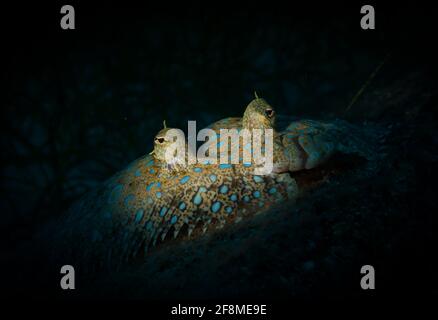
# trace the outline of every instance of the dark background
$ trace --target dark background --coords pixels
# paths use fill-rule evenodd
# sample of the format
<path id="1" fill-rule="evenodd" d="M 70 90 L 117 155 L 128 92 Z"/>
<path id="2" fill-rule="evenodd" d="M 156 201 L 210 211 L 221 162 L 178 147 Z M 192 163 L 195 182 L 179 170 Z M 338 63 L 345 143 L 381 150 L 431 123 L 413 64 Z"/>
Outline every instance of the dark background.
<path id="1" fill-rule="evenodd" d="M 22 241 L 28 241 L 39 227 L 55 216 L 59 216 L 82 194 L 152 148 L 152 137 L 161 128 L 164 118 L 169 126 L 185 128 L 187 120 L 197 119 L 198 129 L 225 116 L 239 116 L 256 91 L 265 98 L 282 114 L 319 119 L 343 118 L 355 123 L 367 121 L 402 123 L 413 132 L 425 132 L 415 139 L 415 152 L 417 156 L 409 160 L 416 171 L 436 164 L 435 110 L 436 106 L 435 40 L 436 34 L 433 11 L 421 4 L 376 4 L 376 30 L 361 30 L 360 25 L 360 3 L 300 4 L 285 5 L 271 2 L 231 4 L 215 3 L 211 5 L 165 2 L 153 5 L 103 2 L 93 5 L 81 0 L 72 3 L 76 13 L 76 30 L 61 30 L 60 25 L 62 3 L 1 5 L 3 57 L 3 88 L 1 116 L 1 235 L 5 264 Z M 391 266 L 402 265 L 428 271 L 431 267 L 426 260 L 433 255 L 427 248 L 430 238 L 408 244 L 418 255 L 406 262 L 410 256 L 404 250 L 405 242 L 399 245 Z M 433 174 L 432 169 L 418 173 L 418 184 L 422 186 L 428 212 L 435 208 Z M 353 106 L 347 111 L 348 105 L 373 72 L 383 62 L 382 67 Z M 429 235 L 429 215 L 421 223 L 408 226 L 411 233 Z M 425 148 L 432 162 L 416 164 Z M 386 273 L 396 280 L 407 269 Z M 396 221 L 403 226 L 409 225 L 409 215 L 406 221 Z"/>

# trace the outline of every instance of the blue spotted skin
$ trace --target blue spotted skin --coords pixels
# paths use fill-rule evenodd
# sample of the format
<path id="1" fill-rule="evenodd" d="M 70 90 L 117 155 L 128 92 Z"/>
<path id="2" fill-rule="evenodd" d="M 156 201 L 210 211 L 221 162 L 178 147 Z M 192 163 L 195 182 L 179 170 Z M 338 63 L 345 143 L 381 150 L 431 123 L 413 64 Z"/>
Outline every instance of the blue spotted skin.
<path id="1" fill-rule="evenodd" d="M 211 165 L 197 164 L 178 171 L 168 170 L 167 166 L 150 156 L 146 156 L 137 160 L 86 196 L 75 206 L 71 209 L 68 221 L 73 223 L 67 223 L 74 228 L 62 234 L 76 235 L 75 243 L 81 247 L 80 252 L 84 256 L 105 255 L 105 261 L 125 261 L 166 239 L 178 237 L 181 230 L 186 229 L 184 237 L 201 234 L 210 229 L 222 228 L 227 224 L 239 221 L 243 218 L 251 216 L 274 204 L 287 199 L 294 199 L 298 193 L 295 181 L 288 175 L 253 176 L 253 170 L 242 165 Z M 269 193 L 272 188 L 276 188 L 279 192 Z"/>
<path id="2" fill-rule="evenodd" d="M 353 125 L 341 120 L 334 120 L 330 122 L 307 120 L 303 120 L 287 121 L 287 127 L 279 129 L 276 124 L 275 119 L 268 119 L 263 116 L 263 110 L 270 109 L 274 109 L 263 99 L 255 99 L 248 106 L 243 118 L 226 118 L 209 125 L 208 127 L 218 132 L 222 129 L 262 128 L 270 128 L 274 129 L 274 136 L 273 153 L 274 167 L 273 172 L 278 173 L 299 171 L 305 169 L 311 169 L 320 166 L 329 160 L 333 154 L 337 153 L 354 154 L 358 154 L 368 159 L 375 158 L 375 148 L 367 140 L 363 135 L 363 132 Z M 244 145 L 240 150 L 240 154 L 244 148 L 252 151 L 250 145 Z M 245 117 L 250 119 L 250 121 L 245 121 Z"/>
<path id="3" fill-rule="evenodd" d="M 181 179 L 180 179 L 179 183 L 182 185 L 186 183 L 188 180 L 189 182 L 190 176 L 187 175 L 185 176 Z"/>
<path id="4" fill-rule="evenodd" d="M 61 231 L 67 238 L 76 237 L 75 241 L 80 247 L 80 254 L 84 256 L 98 256 L 108 262 L 114 260 L 123 261 L 147 249 L 171 234 L 176 238 L 186 225 L 188 237 L 197 234 L 196 229 L 204 232 L 211 228 L 222 227 L 227 224 L 255 214 L 277 202 L 295 198 L 299 193 L 295 182 L 288 173 L 254 176 L 252 164 L 225 164 L 219 165 L 199 164 L 188 166 L 176 171 L 169 170 L 168 166 L 149 155 L 137 160 L 96 189 L 88 194 L 72 208 L 66 223 L 67 227 Z M 278 163 L 285 164 L 286 169 L 307 168 L 305 163 L 317 162 L 322 156 L 305 144 L 310 138 L 319 149 L 323 142 L 331 153 L 333 139 L 333 149 L 341 149 L 342 143 L 338 143 L 347 131 L 337 130 L 338 125 L 330 126 L 316 122 L 302 122 L 295 122 L 275 137 L 274 155 L 281 152 Z M 233 126 L 242 120 L 230 120 L 228 125 Z"/>
<path id="5" fill-rule="evenodd" d="M 274 165 L 273 172 L 278 173 L 301 170 L 305 168 L 305 160 L 307 157 L 305 150 L 292 142 L 283 144 L 282 135 L 276 131 L 276 116 L 267 117 L 266 110 L 274 110 L 274 108 L 263 99 L 256 98 L 247 107 L 242 118 L 226 118 L 207 126 L 219 133 L 221 129 L 237 129 L 238 131 L 244 129 L 250 130 L 255 129 L 273 129 L 274 136 L 273 147 L 273 159 Z M 239 144 L 239 154 L 242 155 L 245 150 L 250 151 L 252 156 L 254 154 L 251 143 L 247 143 L 242 146 Z M 261 147 L 263 154 L 265 151 L 264 138 L 262 141 Z M 242 164 L 250 168 L 254 163 L 250 162 Z M 230 150 L 228 156 L 230 157 Z"/>

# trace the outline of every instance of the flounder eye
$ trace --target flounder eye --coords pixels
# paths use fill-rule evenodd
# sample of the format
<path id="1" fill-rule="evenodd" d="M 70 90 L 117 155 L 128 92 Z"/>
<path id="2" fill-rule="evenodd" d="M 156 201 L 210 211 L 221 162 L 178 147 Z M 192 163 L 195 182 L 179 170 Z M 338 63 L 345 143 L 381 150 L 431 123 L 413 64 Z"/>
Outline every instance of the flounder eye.
<path id="1" fill-rule="evenodd" d="M 270 118 L 273 117 L 274 113 L 275 112 L 271 109 L 266 109 L 265 112 L 266 116 Z"/>
<path id="2" fill-rule="evenodd" d="M 161 137 L 159 138 L 155 138 L 155 140 L 156 142 L 161 144 L 162 143 L 166 140 L 165 139 Z"/>

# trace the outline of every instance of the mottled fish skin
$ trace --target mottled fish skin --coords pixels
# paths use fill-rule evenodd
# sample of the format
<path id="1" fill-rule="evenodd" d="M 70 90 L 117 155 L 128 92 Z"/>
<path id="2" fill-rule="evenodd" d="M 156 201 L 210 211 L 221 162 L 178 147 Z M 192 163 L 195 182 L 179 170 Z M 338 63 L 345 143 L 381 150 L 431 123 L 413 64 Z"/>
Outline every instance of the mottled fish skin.
<path id="1" fill-rule="evenodd" d="M 297 171 L 293 169 L 311 169 L 320 166 L 329 160 L 335 153 L 348 154 L 355 154 L 370 160 L 376 157 L 377 153 L 377 146 L 375 137 L 369 134 L 363 129 L 342 120 L 337 119 L 329 122 L 325 121 L 303 120 L 291 122 L 284 131 L 280 132 L 280 138 L 286 158 L 285 162 L 289 164 L 289 171 Z"/>
<path id="2" fill-rule="evenodd" d="M 147 248 L 161 238 L 166 237 L 171 228 L 176 236 L 183 226 L 187 226 L 190 235 L 194 228 L 201 225 L 203 231 L 207 230 L 212 223 L 222 228 L 228 221 L 240 218 L 246 214 L 250 215 L 260 211 L 278 201 L 295 198 L 298 193 L 296 182 L 288 175 L 255 176 L 252 163 L 226 164 L 204 164 L 188 165 L 175 169 L 168 166 L 164 160 L 165 149 L 169 146 L 165 134 L 171 128 L 165 128 L 156 135 L 154 152 L 156 164 L 155 177 L 148 176 L 145 190 L 129 179 L 129 188 L 123 191 L 121 197 L 125 199 L 125 203 L 119 203 L 118 211 L 126 210 L 127 200 L 130 204 L 135 199 L 142 199 L 143 202 L 128 209 L 138 213 L 131 220 L 146 226 L 148 233 L 142 236 L 143 246 Z M 252 128 L 260 123 L 265 127 L 272 126 L 271 120 L 261 114 L 250 112 L 245 114 Z M 259 99 L 251 102 L 247 109 L 257 110 L 260 106 L 263 113 L 267 103 Z M 115 188 L 121 188 L 122 181 L 119 181 Z M 138 168 L 136 172 L 146 171 Z"/>
<path id="3" fill-rule="evenodd" d="M 305 120 L 299 120 L 291 121 L 284 130 L 280 131 L 277 130 L 276 120 L 274 108 L 263 99 L 257 98 L 250 103 L 245 111 L 243 118 L 233 117 L 220 120 L 211 124 L 207 127 L 212 129 L 219 133 L 221 129 L 233 129 L 270 128 L 274 130 L 273 157 L 274 166 L 273 173 L 293 172 L 305 169 L 312 169 L 324 164 L 336 153 L 353 154 L 357 154 L 370 160 L 372 158 L 376 156 L 376 148 L 374 148 L 374 139 L 366 136 L 365 132 L 357 127 L 342 120 L 337 119 L 330 122 L 325 121 Z M 274 117 L 268 119 L 264 110 L 274 110 Z M 242 144 L 238 153 L 242 155 Z M 262 148 L 264 148 L 264 139 L 262 139 Z"/>
<path id="4" fill-rule="evenodd" d="M 207 128 L 209 128 L 219 133 L 220 129 L 227 129 L 242 128 L 242 118 L 240 117 L 228 117 L 230 118 L 225 118 L 217 121 L 207 126 Z"/>
<path id="5" fill-rule="evenodd" d="M 272 173 L 277 173 L 300 170 L 302 167 L 293 164 L 294 160 L 302 158 L 301 154 L 298 154 L 294 157 L 287 157 L 290 152 L 286 151 L 283 145 L 279 134 L 276 130 L 276 113 L 274 108 L 264 99 L 260 98 L 256 98 L 249 103 L 245 110 L 242 118 L 235 117 L 227 118 L 218 121 L 211 124 L 207 127 L 215 131 L 218 135 L 222 129 L 235 129 L 239 132 L 244 129 L 250 132 L 254 129 L 273 129 L 273 161 L 274 165 Z M 251 160 L 248 164 L 255 165 L 254 157 L 254 146 L 250 143 L 239 141 L 232 141 L 228 150 L 228 157 L 231 158 L 231 150 L 234 144 L 238 144 L 239 152 L 239 162 L 243 161 L 242 156 L 245 149 L 249 150 L 251 154 Z M 264 157 L 266 149 L 264 136 L 261 140 L 261 156 Z M 220 145 L 220 154 L 224 154 L 225 150 Z"/>
<path id="6" fill-rule="evenodd" d="M 255 176 L 253 163 L 225 164 L 205 164 L 187 165 L 175 170 L 151 154 L 135 161 L 97 188 L 86 195 L 72 207 L 63 223 L 57 226 L 56 244 L 84 263 L 97 260 L 101 266 L 119 265 L 170 237 L 180 236 L 186 228 L 185 236 L 196 236 L 212 229 L 223 227 L 227 224 L 258 213 L 275 203 L 295 198 L 298 194 L 298 186 L 288 173 Z M 347 152 L 359 151 L 363 149 L 362 142 L 348 136 L 349 132 L 356 136 L 352 126 L 338 122 L 330 124 L 314 121 L 294 121 L 281 133 L 274 132 L 274 161 L 280 170 L 293 171 L 318 165 L 324 161 L 336 150 Z M 210 126 L 217 131 L 221 128 L 237 128 L 245 123 L 254 126 L 260 120 L 265 128 L 273 125 L 272 119 L 263 120 L 263 115 L 258 113 L 245 122 L 236 118 L 224 119 Z M 264 100 L 257 103 L 257 108 L 264 106 Z M 325 150 L 323 156 L 317 152 L 311 150 Z M 339 142 L 348 137 L 349 144 Z M 306 140 L 311 140 L 314 144 L 309 146 Z M 242 145 L 240 151 L 247 146 Z"/>
<path id="7" fill-rule="evenodd" d="M 226 164 L 202 164 L 194 165 L 178 171 L 170 170 L 165 163 L 158 161 L 153 156 L 146 156 L 135 161 L 88 195 L 70 210 L 68 221 L 60 230 L 65 241 L 75 242 L 75 255 L 85 261 L 103 259 L 105 265 L 118 265 L 169 237 L 173 238 L 180 234 L 182 229 L 187 229 L 187 235 L 197 235 L 212 229 L 221 228 L 227 224 L 258 213 L 278 202 L 293 199 L 299 194 L 296 183 L 288 174 L 278 175 L 254 176 L 252 166 L 240 164 L 236 165 Z"/>

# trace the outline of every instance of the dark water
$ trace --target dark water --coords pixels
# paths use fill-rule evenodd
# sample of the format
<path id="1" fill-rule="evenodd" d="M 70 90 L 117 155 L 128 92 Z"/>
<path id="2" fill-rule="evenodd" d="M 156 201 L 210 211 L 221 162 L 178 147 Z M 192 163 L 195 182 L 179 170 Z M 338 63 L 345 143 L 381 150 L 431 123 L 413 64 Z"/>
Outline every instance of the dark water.
<path id="1" fill-rule="evenodd" d="M 186 7 L 179 8 L 116 6 L 93 7 L 82 2 L 76 5 L 76 30 L 65 31 L 59 28 L 60 5 L 32 6 L 24 10 L 12 6 L 4 11 L 6 16 L 3 41 L 7 55 L 4 59 L 1 129 L 1 232 L 2 264 L 13 270 L 3 293 L 14 296 L 28 293 L 24 281 L 15 281 L 14 272 L 22 269 L 26 258 L 19 249 L 48 221 L 59 216 L 80 196 L 137 158 L 151 151 L 153 138 L 165 119 L 170 126 L 185 128 L 188 120 L 197 120 L 199 128 L 226 116 L 240 116 L 255 90 L 281 113 L 300 118 L 327 119 L 341 118 L 357 123 L 372 121 L 393 129 L 388 145 L 389 162 L 371 182 L 353 178 L 336 188 L 319 191 L 303 200 L 298 207 L 310 218 L 299 223 L 286 217 L 286 225 L 297 231 L 295 235 L 286 231 L 279 221 L 275 221 L 250 243 L 247 252 L 239 251 L 240 242 L 232 239 L 213 244 L 209 255 L 195 246 L 186 264 L 206 267 L 211 280 L 205 282 L 194 275 L 200 267 L 156 268 L 167 256 L 157 258 L 156 264 L 130 269 L 113 276 L 114 284 L 104 276 L 83 295 L 165 298 L 169 289 L 173 298 L 190 297 L 319 297 L 326 295 L 336 282 L 336 296 L 347 297 L 353 292 L 358 295 L 356 267 L 372 261 L 383 274 L 382 296 L 404 287 L 397 279 L 407 272 L 421 276 L 404 281 L 411 291 L 426 288 L 431 274 L 432 213 L 437 212 L 435 177 L 437 160 L 436 95 L 437 83 L 431 17 L 427 9 L 377 7 L 377 30 L 360 30 L 359 6 L 352 5 L 335 10 L 329 6 L 288 8 L 270 5 L 214 8 Z M 223 266 L 217 259 L 223 250 L 233 252 Z M 264 259 L 256 255 L 260 246 L 270 253 Z M 350 109 L 349 104 L 362 87 L 363 91 Z M 151 282 L 144 274 L 155 274 L 157 279 Z M 175 286 L 175 278 L 195 279 L 184 281 Z M 138 281 L 148 282 L 144 289 L 138 289 Z M 41 280 L 51 293 L 50 282 Z M 281 213 L 293 212 L 288 208 L 282 208 Z M 369 78 L 381 63 L 378 73 Z M 160 294 L 154 294 L 158 287 L 163 288 Z M 100 290 L 101 286 L 118 290 Z"/>

